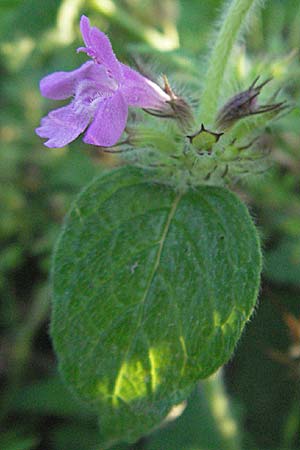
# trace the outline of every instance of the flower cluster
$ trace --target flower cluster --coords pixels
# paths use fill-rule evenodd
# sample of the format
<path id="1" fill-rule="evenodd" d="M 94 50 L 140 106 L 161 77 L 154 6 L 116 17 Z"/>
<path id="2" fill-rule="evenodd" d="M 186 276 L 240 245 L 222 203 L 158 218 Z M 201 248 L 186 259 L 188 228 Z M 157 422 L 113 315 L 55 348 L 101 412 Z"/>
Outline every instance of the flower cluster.
<path id="1" fill-rule="evenodd" d="M 268 144 L 260 138 L 267 123 L 289 107 L 284 101 L 275 102 L 279 90 L 265 103 L 260 103 L 261 91 L 270 79 L 258 84 L 258 76 L 247 89 L 238 92 L 221 105 L 210 118 L 202 119 L 205 115 L 203 95 L 206 93 L 197 90 L 198 78 L 191 81 L 191 89 L 194 99 L 202 99 L 198 113 L 201 128 L 195 119 L 196 113 L 186 100 L 175 93 L 166 76 L 163 76 L 164 83 L 162 87 L 117 60 L 108 37 L 96 27 L 91 27 L 88 17 L 82 16 L 80 26 L 85 45 L 77 50 L 86 53 L 91 59 L 76 70 L 69 72 L 57 72 L 49 75 L 41 80 L 40 87 L 42 95 L 55 100 L 73 98 L 68 105 L 55 110 L 42 119 L 40 127 L 35 130 L 39 136 L 47 139 L 45 145 L 49 147 L 63 147 L 85 132 L 83 142 L 102 147 L 102 151 L 113 153 L 122 153 L 129 163 L 143 167 L 151 168 L 155 174 L 154 178 L 182 189 L 201 184 L 223 185 L 250 173 L 263 173 L 268 167 L 267 158 Z M 133 122 L 127 125 L 129 106 L 141 108 L 147 113 L 147 120 Z M 125 130 L 126 138 L 118 141 Z M 158 120 L 158 118 L 174 120 Z"/>
<path id="2" fill-rule="evenodd" d="M 84 139 L 85 143 L 106 147 L 113 146 L 119 139 L 125 129 L 128 113 L 128 106 L 133 106 L 151 110 L 167 116 L 171 107 L 169 103 L 172 99 L 169 94 L 164 91 L 156 84 L 129 67 L 119 62 L 114 54 L 108 37 L 96 27 L 91 27 L 87 17 L 82 16 L 80 26 L 85 46 L 78 49 L 91 57 L 92 61 L 87 62 L 77 69 L 70 72 L 56 72 L 47 76 L 40 81 L 40 88 L 42 95 L 50 99 L 59 100 L 73 97 L 70 104 L 50 112 L 41 122 L 41 126 L 35 130 L 40 137 L 49 139 L 44 144 L 49 147 L 63 147 L 75 139 L 87 129 Z"/>

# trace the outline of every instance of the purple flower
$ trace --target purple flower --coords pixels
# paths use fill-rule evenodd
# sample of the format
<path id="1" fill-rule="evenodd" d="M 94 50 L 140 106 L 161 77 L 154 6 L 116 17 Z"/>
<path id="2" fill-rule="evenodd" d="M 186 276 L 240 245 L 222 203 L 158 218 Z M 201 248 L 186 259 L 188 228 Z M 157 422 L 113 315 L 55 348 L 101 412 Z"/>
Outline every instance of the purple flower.
<path id="1" fill-rule="evenodd" d="M 171 97 L 157 85 L 134 70 L 118 61 L 113 51 L 108 37 L 96 27 L 91 27 L 87 17 L 82 16 L 80 24 L 81 32 L 86 46 L 77 49 L 88 54 L 94 60 L 85 63 L 76 70 L 69 72 L 56 72 L 43 78 L 40 83 L 40 89 L 43 96 L 56 100 L 73 97 L 70 104 L 51 112 L 41 120 L 41 126 L 35 130 L 40 137 L 49 139 L 44 144 L 49 147 L 63 147 L 75 139 L 88 128 L 83 139 L 85 143 L 107 147 L 115 145 L 125 128 L 128 114 L 128 106 L 134 106 L 159 111 L 164 111 Z"/>

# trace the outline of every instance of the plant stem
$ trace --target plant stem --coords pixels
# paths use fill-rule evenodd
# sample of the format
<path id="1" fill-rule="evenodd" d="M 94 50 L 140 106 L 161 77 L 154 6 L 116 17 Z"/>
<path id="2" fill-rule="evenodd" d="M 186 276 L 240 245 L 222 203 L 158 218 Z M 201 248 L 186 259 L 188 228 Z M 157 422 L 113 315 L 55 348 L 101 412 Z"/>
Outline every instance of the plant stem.
<path id="1" fill-rule="evenodd" d="M 255 3 L 259 3 L 259 0 L 232 0 L 226 12 L 220 29 L 217 36 L 216 41 L 211 54 L 205 80 L 203 93 L 200 104 L 199 120 L 208 125 L 213 123 L 218 107 L 218 100 L 227 65 L 235 42 L 249 12 Z"/>
<path id="2" fill-rule="evenodd" d="M 83 0 L 63 0 L 60 5 L 57 15 L 56 37 L 61 44 L 68 45 L 72 43 L 75 37 L 75 24 L 77 20 L 84 2 Z"/>
<path id="3" fill-rule="evenodd" d="M 105 17 L 107 17 L 112 23 L 116 23 L 132 35 L 152 47 L 161 51 L 169 51 L 178 48 L 179 44 L 179 40 L 176 28 L 170 25 L 167 32 L 163 34 L 154 28 L 142 24 L 138 21 L 124 9 L 120 5 L 116 6 L 112 0 L 90 0 L 91 5 Z"/>
<path id="4" fill-rule="evenodd" d="M 232 414 L 228 397 L 224 386 L 222 368 L 218 372 L 206 380 L 201 385 L 205 393 L 207 402 L 212 416 L 214 420 L 216 429 L 219 434 L 222 445 L 222 450 L 241 450 L 241 442 L 238 430 L 238 426 Z"/>
<path id="5" fill-rule="evenodd" d="M 299 402 L 300 398 L 299 391 L 296 391 L 293 399 L 291 403 L 290 409 L 285 420 L 282 435 L 282 448 L 287 449 L 292 449 L 295 441 L 299 432 L 300 425 Z"/>

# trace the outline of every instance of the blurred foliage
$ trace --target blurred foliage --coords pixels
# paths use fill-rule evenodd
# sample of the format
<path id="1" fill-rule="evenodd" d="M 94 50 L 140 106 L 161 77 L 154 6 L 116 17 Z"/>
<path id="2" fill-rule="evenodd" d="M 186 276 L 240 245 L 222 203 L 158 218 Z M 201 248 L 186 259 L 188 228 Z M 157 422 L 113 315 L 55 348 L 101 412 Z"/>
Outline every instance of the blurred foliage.
<path id="1" fill-rule="evenodd" d="M 1 91 L 0 128 L 1 147 L 0 151 L 1 207 L 0 233 L 1 245 L 0 257 L 1 333 L 0 378 L 2 391 L 0 448 L 4 450 L 97 450 L 97 425 L 93 416 L 73 398 L 56 374 L 56 365 L 48 337 L 49 293 L 47 288 L 50 255 L 64 216 L 74 196 L 93 176 L 116 162 L 77 141 L 68 149 L 48 150 L 33 132 L 40 119 L 51 107 L 50 102 L 41 98 L 38 88 L 39 79 L 51 71 L 72 69 L 85 59 L 83 55 L 76 55 L 75 49 L 80 45 L 78 22 L 81 13 L 86 13 L 95 24 L 110 35 L 116 54 L 125 61 L 146 61 L 145 67 L 159 72 L 164 70 L 184 85 L 194 68 L 186 57 L 197 59 L 207 52 L 207 43 L 214 38 L 211 29 L 223 3 L 219 0 L 202 1 L 116 0 L 50 0 L 43 4 L 38 0 L 2 0 L 0 4 L 0 87 Z M 233 412 L 243 436 L 243 448 L 265 450 L 300 449 L 300 343 L 297 339 L 297 321 L 300 316 L 300 154 L 299 123 L 300 66 L 299 59 L 300 33 L 300 8 L 298 0 L 273 0 L 266 3 L 266 8 L 256 14 L 245 38 L 247 57 L 240 46 L 237 71 L 257 70 L 272 63 L 272 73 L 284 80 L 287 93 L 295 106 L 292 112 L 266 132 L 265 137 L 269 144 L 272 169 L 261 177 L 235 187 L 250 207 L 261 232 L 265 254 L 265 270 L 259 305 L 230 364 L 225 369 L 225 378 Z M 200 386 L 179 418 L 133 446 L 119 446 L 114 449 L 181 450 L 197 450 L 222 449 L 214 420 L 206 399 L 205 390 Z M 200 83 L 205 66 L 198 73 Z"/>

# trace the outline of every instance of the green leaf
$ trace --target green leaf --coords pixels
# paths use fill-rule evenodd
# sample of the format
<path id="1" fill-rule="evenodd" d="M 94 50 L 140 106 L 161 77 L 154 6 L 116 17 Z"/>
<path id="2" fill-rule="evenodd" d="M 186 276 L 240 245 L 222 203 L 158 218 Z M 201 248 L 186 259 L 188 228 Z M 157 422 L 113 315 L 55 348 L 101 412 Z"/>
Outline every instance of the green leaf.
<path id="1" fill-rule="evenodd" d="M 82 422 L 91 419 L 91 413 L 89 409 L 79 401 L 79 402 L 74 401 L 74 397 L 70 393 L 66 386 L 62 381 L 60 377 L 56 376 L 37 382 L 37 381 L 24 387 L 17 392 L 13 400 L 12 409 L 16 412 L 26 414 L 66 416 L 78 416 Z"/>
<path id="2" fill-rule="evenodd" d="M 187 397 L 198 379 L 207 377 L 228 360 L 256 302 L 261 268 L 261 256 L 257 233 L 246 208 L 235 195 L 223 188 L 205 186 L 181 195 L 164 186 L 151 183 L 147 172 L 134 168 L 120 168 L 96 179 L 79 196 L 67 219 L 55 252 L 53 272 L 54 299 L 51 331 L 62 374 L 75 392 L 92 405 L 100 416 L 100 425 L 104 446 L 108 447 L 117 440 L 134 440 L 150 430 L 164 418 L 172 406 Z"/>

